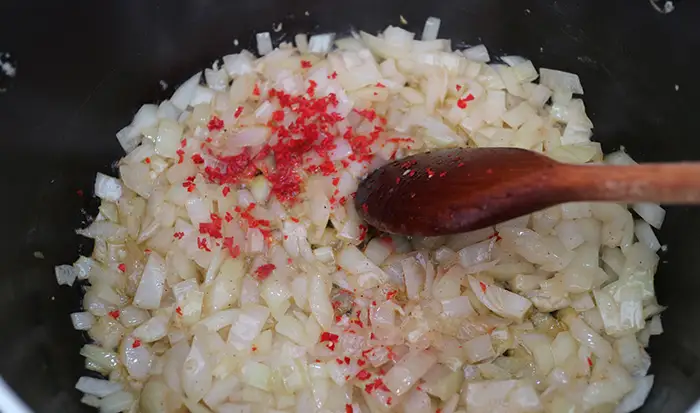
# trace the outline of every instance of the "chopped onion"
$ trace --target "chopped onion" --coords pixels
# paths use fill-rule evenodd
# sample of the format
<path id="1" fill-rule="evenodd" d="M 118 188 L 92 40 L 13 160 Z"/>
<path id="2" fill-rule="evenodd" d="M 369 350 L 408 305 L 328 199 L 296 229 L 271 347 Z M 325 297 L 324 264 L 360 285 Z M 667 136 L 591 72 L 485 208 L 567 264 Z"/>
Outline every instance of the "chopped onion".
<path id="1" fill-rule="evenodd" d="M 270 34 L 269 32 L 262 32 L 256 34 L 256 38 L 258 54 L 262 56 L 267 55 L 273 51 L 273 47 Z"/>
<path id="2" fill-rule="evenodd" d="M 89 330 L 95 322 L 95 317 L 91 313 L 87 312 L 76 312 L 71 314 L 71 318 L 73 325 L 76 330 Z"/>
<path id="3" fill-rule="evenodd" d="M 77 233 L 94 240 L 93 253 L 55 271 L 60 284 L 87 279 L 83 310 L 70 315 L 75 328 L 87 332 L 94 343 L 82 347 L 86 369 L 108 376 L 110 381 L 80 382 L 84 402 L 105 412 L 140 411 L 147 413 L 186 410 L 195 413 L 393 411 L 454 413 L 628 411 L 641 405 L 651 386 L 650 358 L 644 349 L 652 335 L 663 333 L 653 282 L 661 247 L 654 230 L 663 223 L 665 211 L 657 204 L 633 204 L 638 220 L 623 203 L 566 203 L 476 231 L 442 237 L 404 236 L 385 234 L 361 220 L 353 199 L 361 179 L 380 166 L 439 148 L 514 147 L 539 151 L 555 160 L 575 164 L 635 164 L 623 149 L 604 158 L 600 144 L 591 140 L 594 125 L 586 113 L 580 80 L 575 74 L 536 67 L 526 57 L 505 56 L 493 64 L 483 44 L 453 53 L 450 39 L 438 39 L 440 20 L 431 16 L 419 36 L 392 25 L 376 35 L 361 32 L 336 40 L 334 34 L 300 35 L 274 49 L 270 31 L 256 35 L 259 57 L 244 49 L 217 62 L 184 82 L 166 102 L 143 105 L 116 137 L 128 154 L 119 161 L 119 177 L 97 174 L 94 191 L 100 203 L 98 216 Z M 404 175 L 415 173 L 407 163 Z"/>
<path id="4" fill-rule="evenodd" d="M 423 31 L 422 36 L 422 41 L 428 41 L 437 39 L 438 34 L 440 26 L 440 19 L 435 17 L 429 17 L 426 21 Z"/>

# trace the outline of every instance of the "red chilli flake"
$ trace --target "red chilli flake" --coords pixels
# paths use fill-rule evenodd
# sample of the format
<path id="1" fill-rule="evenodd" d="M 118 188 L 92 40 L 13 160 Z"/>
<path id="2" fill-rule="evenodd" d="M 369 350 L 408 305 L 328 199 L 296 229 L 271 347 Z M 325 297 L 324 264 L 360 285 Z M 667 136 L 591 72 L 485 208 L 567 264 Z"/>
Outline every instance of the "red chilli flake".
<path id="1" fill-rule="evenodd" d="M 255 96 L 260 96 L 261 94 L 260 88 L 258 84 L 256 83 L 253 90 L 252 94 Z"/>
<path id="2" fill-rule="evenodd" d="M 174 238 L 178 239 L 182 239 L 184 236 L 184 232 L 175 232 L 173 235 Z"/>
<path id="3" fill-rule="evenodd" d="M 211 252 L 211 250 L 208 246 L 207 244 L 207 240 L 204 238 L 197 237 L 197 245 L 200 250 L 205 250 L 203 251 Z"/>
<path id="4" fill-rule="evenodd" d="M 342 365 L 344 363 L 342 359 L 338 358 L 337 357 L 336 362 L 337 364 Z"/>
<path id="5" fill-rule="evenodd" d="M 472 101 L 475 99 L 473 95 L 472 94 L 468 94 L 467 96 L 457 101 L 457 104 L 459 108 L 464 109 L 467 107 L 467 103 L 470 101 Z"/>
<path id="6" fill-rule="evenodd" d="M 222 195 L 225 197 L 229 194 L 231 190 L 230 187 L 226 186 L 225 185 L 222 189 Z"/>
<path id="7" fill-rule="evenodd" d="M 141 346 L 141 341 L 137 339 L 133 341 L 132 348 L 137 348 Z"/>
<path id="8" fill-rule="evenodd" d="M 289 218 L 293 221 L 293 222 L 298 223 L 300 222 L 298 218 L 294 217 Z"/>
<path id="9" fill-rule="evenodd" d="M 592 359 L 589 357 L 587 357 L 587 362 L 590 368 L 591 366 L 592 368 L 593 364 Z"/>
<path id="10" fill-rule="evenodd" d="M 144 161 L 146 164 L 150 164 L 151 162 L 151 161 L 150 157 L 146 157 L 144 160 Z"/>
<path id="11" fill-rule="evenodd" d="M 323 332 L 320 336 L 319 341 L 321 343 L 327 343 L 326 347 L 333 351 L 337 342 L 338 344 L 339 336 L 335 334 L 327 332 Z"/>
<path id="12" fill-rule="evenodd" d="M 182 310 L 180 306 L 177 306 L 175 310 L 178 315 L 182 316 L 183 314 Z"/>
<path id="13" fill-rule="evenodd" d="M 382 379 L 378 377 L 375 381 L 365 386 L 365 391 L 370 394 L 375 390 L 379 389 L 390 393 L 390 389 L 384 384 Z"/>
<path id="14" fill-rule="evenodd" d="M 234 113 L 234 118 L 236 118 L 236 119 L 240 117 L 243 111 L 243 106 L 238 106 L 235 112 Z"/>
<path id="15" fill-rule="evenodd" d="M 345 356 L 344 359 L 345 364 L 348 364 L 349 365 L 351 360 L 350 359 L 348 356 Z"/>
<path id="16" fill-rule="evenodd" d="M 213 116 L 210 120 L 208 124 L 208 127 L 209 131 L 215 131 L 223 129 L 224 125 L 224 121 L 216 116 Z"/>
<path id="17" fill-rule="evenodd" d="M 379 88 L 384 88 L 387 87 L 383 84 L 379 82 L 377 82 L 375 86 Z"/>
<path id="18" fill-rule="evenodd" d="M 111 311 L 108 313 L 112 318 L 117 319 L 120 315 L 120 311 L 118 310 L 113 310 L 115 311 Z"/>
<path id="19" fill-rule="evenodd" d="M 178 164 L 179 164 L 183 163 L 184 159 L 184 153 L 185 153 L 182 149 L 178 149 L 176 152 L 179 158 L 178 160 Z"/>
<path id="20" fill-rule="evenodd" d="M 388 398 L 386 402 L 389 407 L 392 403 L 392 398 L 391 396 L 389 397 Z"/>
<path id="21" fill-rule="evenodd" d="M 301 67 L 304 68 L 310 68 L 312 67 L 312 63 L 309 61 L 305 60 L 301 60 Z"/>
<path id="22" fill-rule="evenodd" d="M 392 300 L 390 299 L 394 298 L 397 293 L 397 291 L 395 290 L 391 290 L 393 291 L 389 291 L 386 295 L 386 299 L 388 300 Z"/>
<path id="23" fill-rule="evenodd" d="M 256 269 L 256 274 L 257 278 L 261 281 L 266 279 L 270 275 L 272 271 L 276 269 L 276 266 L 273 264 L 264 264 Z"/>
<path id="24" fill-rule="evenodd" d="M 232 237 L 226 237 L 223 241 L 223 246 L 229 253 L 232 258 L 237 258 L 240 254 L 240 247 L 241 246 L 237 245 L 234 246 L 234 238 Z"/>
<path id="25" fill-rule="evenodd" d="M 426 172 L 428 176 L 428 178 L 432 178 L 435 174 L 435 172 L 430 168 L 426 168 Z"/>
<path id="26" fill-rule="evenodd" d="M 126 265 L 123 263 L 119 264 L 118 267 L 119 271 L 123 272 L 122 273 L 126 272 Z"/>
<path id="27" fill-rule="evenodd" d="M 455 87 L 457 91 L 460 91 L 462 88 L 462 86 L 458 84 L 455 86 Z"/>
<path id="28" fill-rule="evenodd" d="M 363 369 L 364 370 L 362 370 L 356 374 L 356 378 L 357 378 L 362 381 L 368 380 L 371 376 L 371 373 L 370 373 Z"/>
<path id="29" fill-rule="evenodd" d="M 194 164 L 202 164 L 205 162 L 203 158 L 200 154 L 194 154 L 193 156 L 192 154 L 191 160 L 192 160 Z"/>
<path id="30" fill-rule="evenodd" d="M 484 283 L 480 281 L 479 284 L 481 289 L 483 293 L 486 293 L 487 289 L 487 285 Z"/>
<path id="31" fill-rule="evenodd" d="M 353 413 L 354 409 L 353 411 L 353 406 L 350 404 L 346 404 L 345 407 L 345 412 L 348 413 Z"/>
<path id="32" fill-rule="evenodd" d="M 357 365 L 361 367 L 365 365 L 367 361 L 360 359 L 357 360 Z"/>

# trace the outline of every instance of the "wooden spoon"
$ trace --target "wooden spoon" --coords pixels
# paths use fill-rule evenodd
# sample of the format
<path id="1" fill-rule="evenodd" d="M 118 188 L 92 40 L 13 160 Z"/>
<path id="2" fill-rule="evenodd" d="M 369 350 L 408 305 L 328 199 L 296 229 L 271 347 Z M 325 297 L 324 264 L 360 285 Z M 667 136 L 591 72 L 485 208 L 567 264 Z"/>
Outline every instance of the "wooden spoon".
<path id="1" fill-rule="evenodd" d="M 429 236 L 451 234 L 479 229 L 562 203 L 576 201 L 652 202 L 672 204 L 700 204 L 700 163 L 651 164 L 626 166 L 564 164 L 532 151 L 513 148 L 489 148 L 473 149 L 463 148 L 440 150 L 416 155 L 393 162 L 374 171 L 359 185 L 355 200 L 357 210 L 368 223 L 383 231 L 394 233 Z"/>

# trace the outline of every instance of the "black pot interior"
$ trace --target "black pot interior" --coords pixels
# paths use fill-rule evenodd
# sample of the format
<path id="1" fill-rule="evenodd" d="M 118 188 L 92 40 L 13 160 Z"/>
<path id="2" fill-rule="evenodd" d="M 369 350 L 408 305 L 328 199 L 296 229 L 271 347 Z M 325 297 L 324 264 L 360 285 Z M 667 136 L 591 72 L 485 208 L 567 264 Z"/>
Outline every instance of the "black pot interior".
<path id="1" fill-rule="evenodd" d="M 585 103 L 596 127 L 595 136 L 608 152 L 624 145 L 634 157 L 645 162 L 700 159 L 696 117 L 700 109 L 695 52 L 700 49 L 700 2 L 679 2 L 674 12 L 662 16 L 647 1 L 503 0 L 408 1 L 392 0 L 316 1 L 144 0 L 121 0 L 117 2 L 71 2 L 6 0 L 0 7 L 0 52 L 10 52 L 17 67 L 16 77 L 3 79 L 1 86 L 8 89 L 0 95 L 0 169 L 4 194 L 0 208 L 3 218 L 0 288 L 0 374 L 36 412 L 88 412 L 73 385 L 84 369 L 78 350 L 86 338 L 72 329 L 68 313 L 80 308 L 80 288 L 57 287 L 52 266 L 74 261 L 81 241 L 72 231 L 85 221 L 95 171 L 112 172 L 111 164 L 123 154 L 113 134 L 129 121 L 140 104 L 169 97 L 177 83 L 220 56 L 254 45 L 254 32 L 271 31 L 273 23 L 283 22 L 283 30 L 272 37 L 288 41 L 298 32 L 348 31 L 352 26 L 374 32 L 405 17 L 411 30 L 420 31 L 427 16 L 442 18 L 441 37 L 451 37 L 453 45 L 485 43 L 493 54 L 518 54 L 531 58 L 535 64 L 579 73 L 586 91 Z M 696 208 L 670 208 L 659 239 L 669 247 L 656 278 L 659 301 L 670 307 L 663 315 L 665 333 L 651 340 L 652 372 L 656 377 L 654 388 L 642 412 L 684 413 L 700 395 L 700 329 L 694 327 L 700 317 L 700 253 L 700 211 Z M 160 80 L 172 86 L 161 91 Z M 44 259 L 35 258 L 35 252 L 42 252 Z"/>

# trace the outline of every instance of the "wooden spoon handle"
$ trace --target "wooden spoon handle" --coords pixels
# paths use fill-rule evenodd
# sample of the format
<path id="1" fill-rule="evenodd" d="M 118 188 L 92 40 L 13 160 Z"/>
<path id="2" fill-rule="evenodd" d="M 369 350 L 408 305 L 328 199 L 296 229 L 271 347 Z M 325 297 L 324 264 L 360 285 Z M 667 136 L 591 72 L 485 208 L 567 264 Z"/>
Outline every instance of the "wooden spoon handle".
<path id="1" fill-rule="evenodd" d="M 650 164 L 625 166 L 609 165 L 562 165 L 561 169 L 557 167 L 555 172 L 560 176 L 561 190 L 572 200 L 590 201 L 641 202 L 653 202 L 669 204 L 695 204 L 700 203 L 700 163 L 686 162 L 688 163 Z"/>

